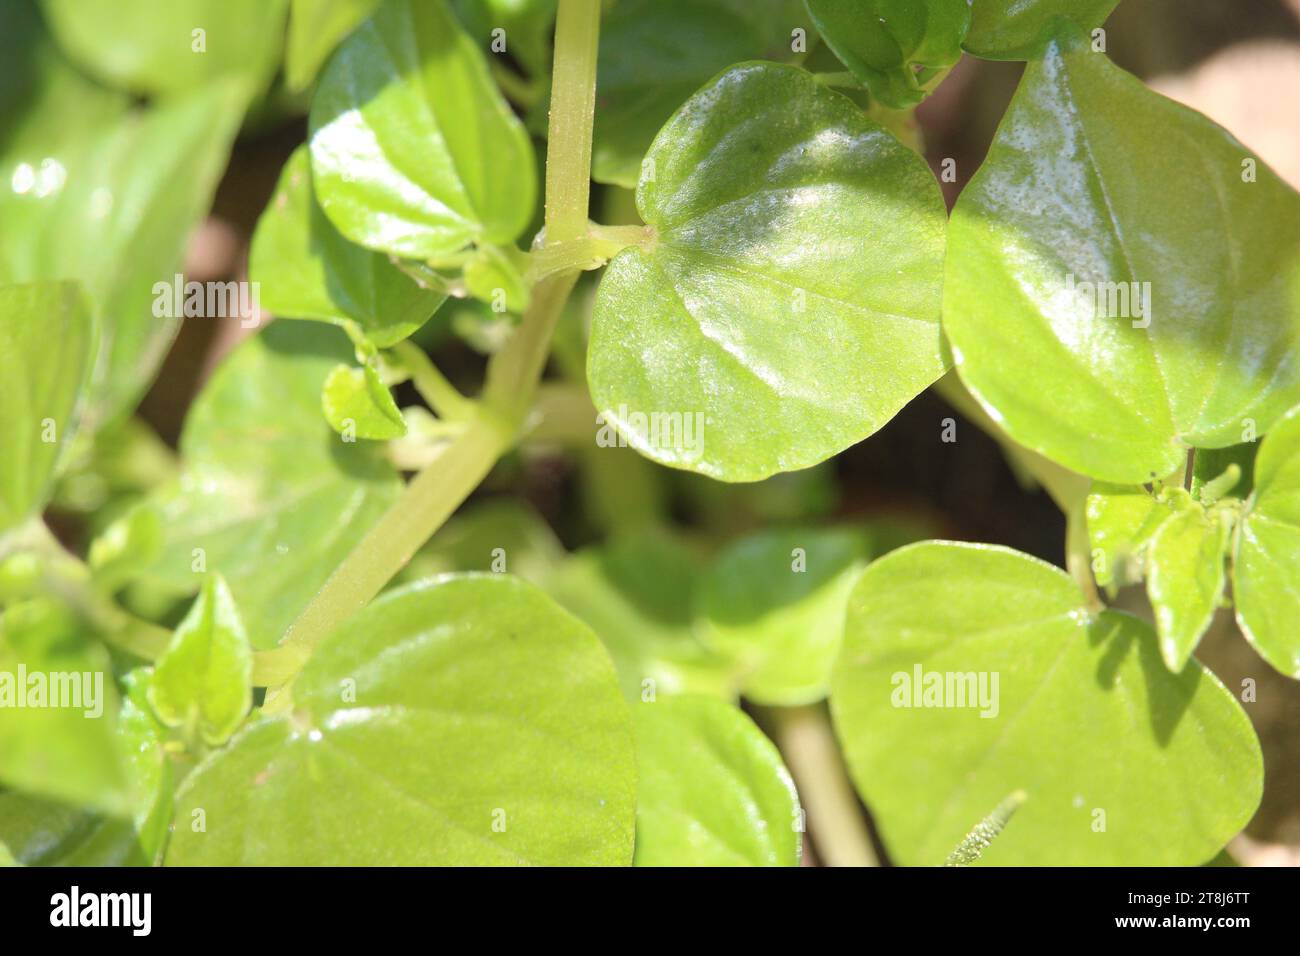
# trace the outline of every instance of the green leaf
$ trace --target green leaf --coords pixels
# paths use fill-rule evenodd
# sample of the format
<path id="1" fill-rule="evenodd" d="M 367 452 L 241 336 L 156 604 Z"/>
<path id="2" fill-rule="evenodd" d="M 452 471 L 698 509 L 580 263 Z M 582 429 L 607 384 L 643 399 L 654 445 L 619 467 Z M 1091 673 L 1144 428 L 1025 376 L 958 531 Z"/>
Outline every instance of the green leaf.
<path id="1" fill-rule="evenodd" d="M 179 271 L 188 234 L 207 211 L 242 116 L 246 95 L 235 81 L 214 83 L 198 91 L 172 97 L 151 108 L 128 109 L 128 100 L 88 84 L 48 49 L 48 41 L 40 33 L 20 32 L 30 49 L 23 54 L 42 66 L 17 86 L 25 93 L 0 120 L 0 180 L 12 186 L 0 191 L 0 220 L 6 224 L 0 239 L 0 282 L 24 282 L 39 279 L 80 279 L 100 316 L 101 341 L 94 400 L 89 407 L 96 424 L 111 421 L 130 408 L 147 387 L 176 332 L 178 320 L 157 291 L 172 285 Z M 12 23 L 0 21 L 0 34 Z"/>
<path id="2" fill-rule="evenodd" d="M 252 652 L 229 586 L 217 575 L 206 578 L 204 586 L 186 618 L 181 622 L 163 656 L 158 660 L 148 698 L 159 718 L 168 726 L 184 729 L 186 734 L 214 747 L 223 744 L 238 729 L 251 705 Z"/>
<path id="3" fill-rule="evenodd" d="M 604 19 L 601 29 L 597 84 L 599 102 L 595 114 L 592 175 L 597 181 L 634 188 L 641 173 L 642 160 L 659 130 L 694 92 L 731 64 L 750 59 L 780 59 L 792 56 L 792 30 L 810 26 L 800 0 L 620 0 Z"/>
<path id="4" fill-rule="evenodd" d="M 171 821 L 172 770 L 160 744 L 164 730 L 153 715 L 145 698 L 152 674 L 147 669 L 128 672 L 123 681 L 124 694 L 114 742 L 125 772 L 131 814 L 129 818 L 111 817 L 48 800 L 14 792 L 0 793 L 0 843 L 7 844 L 17 865 L 42 866 L 145 866 L 158 864 Z"/>
<path id="5" fill-rule="evenodd" d="M 1223 600 L 1226 577 L 1225 563 L 1231 539 L 1232 519 L 1228 512 L 1216 508 L 1208 512 L 1197 503 L 1190 502 L 1162 524 L 1151 540 L 1148 562 L 1147 592 L 1153 606 L 1162 657 L 1170 670 L 1177 672 L 1183 669 L 1201 637 L 1209 627 L 1216 610 Z"/>
<path id="6" fill-rule="evenodd" d="M 206 833 L 178 826 L 167 863 L 185 865 L 502 865 L 625 865 L 632 860 L 635 810 L 635 766 L 630 721 L 608 659 L 592 633 L 531 586 L 503 574 L 436 580 L 385 594 L 322 644 L 294 684 L 294 713 L 253 723 L 195 771 L 178 794 L 178 819 L 188 820 L 197 808 L 205 813 Z"/>
<path id="7" fill-rule="evenodd" d="M 313 195 L 309 152 L 305 144 L 294 152 L 283 168 L 277 188 L 259 220 L 250 251 L 250 276 L 261 287 L 261 306 L 282 317 L 323 320 L 355 329 L 379 348 L 389 347 L 415 333 L 447 298 L 442 292 L 421 287 L 384 256 L 346 240 L 324 215 Z"/>
<path id="8" fill-rule="evenodd" d="M 832 666 L 840 647 L 847 596 L 868 556 L 867 536 L 849 529 L 793 529 L 759 532 L 736 542 L 718 556 L 696 594 L 697 632 L 705 645 L 737 663 L 742 673 L 741 690 L 745 697 L 761 704 L 791 707 L 821 700 L 828 690 Z"/>
<path id="9" fill-rule="evenodd" d="M 106 655 L 86 635 L 66 611 L 43 600 L 14 605 L 0 613 L 0 784 L 37 797 L 45 797 L 119 816 L 127 815 L 131 809 L 115 739 L 118 699 Z"/>
<path id="10" fill-rule="evenodd" d="M 493 83 L 482 53 L 458 25 L 444 0 L 389 0 L 345 41 L 322 74 L 312 105 L 310 150 L 317 198 L 328 217 L 346 237 L 371 249 L 413 259 L 435 260 L 452 256 L 473 243 L 509 244 L 529 225 L 536 197 L 535 164 L 529 136 Z"/>
<path id="11" fill-rule="evenodd" d="M 1219 449 L 1267 431 L 1300 397 L 1300 255 L 1300 197 L 1261 163 L 1254 182 L 1243 181 L 1243 161 L 1254 159 L 1240 143 L 1202 116 L 1164 98 L 1086 47 L 1078 36 L 1052 43 L 1042 61 L 1030 63 L 984 164 L 958 201 L 951 222 L 944 304 L 945 326 L 962 380 L 1014 439 L 1075 470 L 1111 482 L 1138 484 L 1169 473 L 1185 461 L 1188 446 Z"/>
<path id="12" fill-rule="evenodd" d="M 665 695 L 693 693 L 734 700 L 737 688 L 733 663 L 702 645 L 692 632 L 694 595 L 703 570 L 699 559 L 689 548 L 668 536 L 645 534 L 615 539 L 606 546 L 576 553 L 545 581 L 546 589 L 560 604 L 587 623 L 601 639 L 615 662 L 625 697 L 633 701 L 656 700 Z"/>
<path id="13" fill-rule="evenodd" d="M 343 442 L 323 419 L 320 407 L 321 386 L 332 369 L 353 357 L 344 335 L 314 323 L 276 322 L 238 347 L 220 366 L 190 410 L 180 444 L 185 467 L 181 478 L 152 497 L 163 514 L 166 535 L 162 554 L 146 571 L 147 580 L 185 594 L 198 590 L 204 572 L 220 572 L 228 583 L 254 648 L 271 648 L 342 560 L 398 496 L 401 480 L 382 456 L 382 446 Z"/>
<path id="14" fill-rule="evenodd" d="M 638 767 L 638 794 L 635 866 L 797 866 L 800 858 L 800 810 L 794 786 L 776 748 L 743 712 L 731 705 L 711 698 L 686 696 L 633 705 Z"/>
<path id="15" fill-rule="evenodd" d="M 507 311 L 521 314 L 527 306 L 530 290 L 523 274 L 525 268 L 524 255 L 513 249 L 504 249 L 490 245 L 479 248 L 465 265 L 463 274 L 466 287 L 472 296 L 490 304 L 497 313 Z"/>
<path id="16" fill-rule="evenodd" d="M 89 550 L 89 564 L 94 574 L 96 586 L 103 591 L 112 592 L 125 583 L 157 558 L 162 549 L 164 537 L 161 513 L 151 505 L 144 504 L 129 511 L 107 528 L 104 533 L 93 540 Z"/>
<path id="17" fill-rule="evenodd" d="M 822 39 L 876 99 L 891 109 L 908 109 L 923 101 L 936 74 L 957 62 L 972 17 L 968 0 L 811 0 L 806 0 L 807 9 Z"/>
<path id="18" fill-rule="evenodd" d="M 1295 623 L 1300 619 L 1300 408 L 1296 408 L 1264 438 L 1255 466 L 1255 494 L 1241 521 L 1234 560 L 1233 583 L 1237 618 L 1240 628 L 1263 658 L 1279 671 L 1300 679 L 1300 634 Z"/>
<path id="19" fill-rule="evenodd" d="M 286 6 L 285 0 L 170 0 L 161 4 L 148 0 L 115 0 L 111 3 L 87 3 L 82 0 L 40 0 L 52 32 L 66 53 L 80 66 L 96 78 L 139 94 L 152 96 L 193 90 L 215 79 L 234 76 L 247 81 L 250 93 L 264 90 L 278 66 Z"/>
<path id="20" fill-rule="evenodd" d="M 1178 675 L 1164 668 L 1150 626 L 1117 611 L 1091 612 L 1076 584 L 1064 572 L 1020 553 L 994 546 L 931 541 L 898 550 L 867 567 L 850 598 L 844 646 L 834 674 L 831 704 L 852 777 L 877 822 L 893 860 L 904 865 L 940 864 L 976 820 L 1016 789 L 1028 797 L 1009 828 L 983 853 L 982 865 L 1195 865 L 1209 859 L 1246 824 L 1259 804 L 1263 760 L 1250 722 L 1230 693 L 1194 660 Z"/>
<path id="21" fill-rule="evenodd" d="M 1120 0 L 1023 0 L 1014 4 L 1001 0 L 972 0 L 972 22 L 964 45 L 966 50 L 980 57 L 999 60 L 1024 60 L 1039 57 L 1048 42 L 1053 21 L 1058 17 L 1067 17 L 1080 27 L 1090 31 L 1104 22 Z"/>
<path id="22" fill-rule="evenodd" d="M 327 377 L 322 390 L 322 405 L 325 418 L 336 431 L 347 439 L 387 440 L 401 437 L 407 433 L 406 424 L 389 391 L 372 363 L 361 368 L 339 365 Z"/>
<path id="23" fill-rule="evenodd" d="M 289 89 L 296 92 L 304 90 L 314 81 L 321 68 L 339 43 L 373 12 L 379 4 L 379 0 L 291 0 L 289 21 L 285 52 L 285 78 Z"/>
<path id="24" fill-rule="evenodd" d="M 587 372 L 595 406 L 639 451 L 660 463 L 730 481 L 750 481 L 815 464 L 872 434 L 946 369 L 939 324 L 945 220 L 939 189 L 923 160 L 861 114 L 855 105 L 795 68 L 756 63 L 737 66 L 695 95 L 662 130 L 647 158 L 651 164 L 637 189 L 637 208 L 654 233 L 645 245 L 626 248 L 613 259 L 597 291 Z"/>
<path id="25" fill-rule="evenodd" d="M 1160 526 L 1175 514 L 1169 505 L 1142 486 L 1119 485 L 1103 482 L 1093 482 L 1086 503 L 1086 516 L 1090 542 L 1093 553 L 1092 570 L 1097 584 L 1103 587 L 1133 584 L 1142 580 L 1146 572 L 1146 549 Z"/>
<path id="26" fill-rule="evenodd" d="M 76 282 L 43 282 L 0 286 L 0 419 L 5 424 L 0 439 L 0 533 L 41 511 L 50 494 L 50 485 L 61 453 L 75 430 L 78 408 L 93 367 L 97 335 L 87 299 Z"/>

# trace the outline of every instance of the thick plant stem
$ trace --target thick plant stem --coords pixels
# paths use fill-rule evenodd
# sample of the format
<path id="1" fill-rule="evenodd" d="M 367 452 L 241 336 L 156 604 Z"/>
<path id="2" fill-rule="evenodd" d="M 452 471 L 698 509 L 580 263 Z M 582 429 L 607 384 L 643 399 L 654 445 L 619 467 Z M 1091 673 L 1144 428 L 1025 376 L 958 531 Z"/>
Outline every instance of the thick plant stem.
<path id="1" fill-rule="evenodd" d="M 776 743 L 792 774 L 819 859 L 829 867 L 870 867 L 879 865 L 864 818 L 845 768 L 824 707 L 812 706 L 767 709 L 762 716 L 771 724 Z"/>
<path id="2" fill-rule="evenodd" d="M 413 479 L 396 502 L 370 530 L 324 584 L 319 592 L 290 628 L 281 646 L 315 647 L 339 625 L 363 608 L 409 560 L 484 478 L 513 439 L 487 417 L 476 419 L 440 456 Z"/>
<path id="3" fill-rule="evenodd" d="M 587 230 L 593 121 L 595 105 L 597 56 L 601 6 L 601 0 L 560 0 L 557 17 L 551 108 L 549 116 L 545 219 L 547 244 L 557 244 L 582 238 Z"/>

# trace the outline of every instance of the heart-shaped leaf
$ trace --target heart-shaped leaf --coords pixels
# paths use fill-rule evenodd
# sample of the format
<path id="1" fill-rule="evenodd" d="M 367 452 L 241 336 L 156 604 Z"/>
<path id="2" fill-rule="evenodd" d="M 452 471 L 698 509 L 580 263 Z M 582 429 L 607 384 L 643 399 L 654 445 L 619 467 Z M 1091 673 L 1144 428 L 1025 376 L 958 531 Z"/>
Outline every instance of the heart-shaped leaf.
<path id="1" fill-rule="evenodd" d="M 1300 633 L 1295 622 L 1300 621 L 1300 408 L 1295 409 L 1264 438 L 1255 465 L 1255 495 L 1242 520 L 1237 540 L 1233 578 L 1238 623 L 1261 656 L 1280 672 L 1300 679 Z"/>
<path id="2" fill-rule="evenodd" d="M 1016 440 L 1077 471 L 1112 482 L 1139 484 L 1167 474 L 1184 461 L 1189 447 L 1223 448 L 1268 430 L 1300 396 L 1300 197 L 1218 125 L 1152 91 L 1073 35 L 1053 42 L 1040 62 L 1030 63 L 983 166 L 959 199 L 952 217 L 944 301 L 945 326 L 963 382 Z"/>
<path id="3" fill-rule="evenodd" d="M 907 109 L 921 102 L 928 93 L 927 84 L 942 70 L 954 64 L 961 57 L 962 43 L 970 24 L 971 10 L 967 0 L 806 0 L 807 9 L 824 42 L 881 103 L 892 109 Z"/>
<path id="4" fill-rule="evenodd" d="M 742 711 L 730 704 L 707 697 L 685 696 L 632 705 L 637 747 L 638 783 L 635 866 L 797 866 L 800 858 L 800 812 L 795 788 L 776 748 Z"/>
<path id="5" fill-rule="evenodd" d="M 219 576 L 209 576 L 188 615 L 177 628 L 169 646 L 158 661 L 147 698 L 163 723 L 181 729 L 212 746 L 223 744 L 238 728 L 251 706 L 252 655 L 246 633 L 228 586 Z"/>
<path id="6" fill-rule="evenodd" d="M 181 480 L 155 493 L 154 502 L 162 511 L 166 534 L 162 552 L 144 574 L 152 582 L 186 594 L 197 590 L 205 572 L 219 572 L 229 584 L 254 647 L 271 648 L 329 575 L 395 499 L 402 484 L 375 444 L 343 441 L 322 418 L 320 400 L 322 385 L 332 369 L 353 357 L 344 335 L 316 323 L 276 322 L 237 348 L 214 374 L 190 410 L 180 444 L 185 467 Z"/>
<path id="7" fill-rule="evenodd" d="M 816 40 L 807 36 L 809 24 L 800 0 L 620 0 L 604 18 L 601 29 L 592 163 L 595 180 L 634 189 L 642 170 L 642 160 L 659 130 L 696 90 L 731 64 L 750 59 L 778 60 L 793 55 L 794 29 L 804 30 L 804 51 Z"/>
<path id="8" fill-rule="evenodd" d="M 533 216 L 536 191 L 535 161 L 529 136 L 494 84 L 482 53 L 458 25 L 445 0 L 388 0 L 344 41 L 321 76 L 310 112 L 310 150 L 317 198 L 328 217 L 344 236 L 368 248 L 410 259 L 437 260 L 454 255 L 472 243 L 508 244 L 517 238 Z"/>
<path id="9" fill-rule="evenodd" d="M 1090 31 L 1103 23 L 1120 0 L 1018 0 L 1014 4 L 1003 0 L 971 0 L 972 22 L 964 46 L 970 52 L 983 58 L 1001 60 L 1023 60 L 1038 57 L 1048 42 L 1053 22 L 1059 17 L 1068 18 L 1082 28 Z"/>
<path id="10" fill-rule="evenodd" d="M 1148 561 L 1147 592 L 1154 610 L 1162 658 L 1171 670 L 1181 672 L 1223 599 L 1226 578 L 1226 562 L 1232 529 L 1231 514 L 1216 508 L 1208 512 L 1195 502 L 1189 502 L 1158 528 L 1151 541 Z"/>
<path id="11" fill-rule="evenodd" d="M 608 658 L 592 633 L 532 586 L 504 574 L 441 579 L 387 593 L 321 645 L 293 686 L 293 713 L 253 723 L 197 769 L 177 794 L 178 819 L 188 821 L 202 809 L 206 830 L 178 826 L 167 856 L 169 865 L 508 865 L 623 865 L 632 859 L 635 809 L 635 765 L 629 716 Z"/>
<path id="12" fill-rule="evenodd" d="M 305 145 L 294 152 L 285 166 L 276 189 L 259 221 L 250 252 L 250 277 L 260 285 L 261 305 L 274 314 L 290 318 L 316 319 L 354 327 L 380 349 L 392 346 L 417 331 L 447 298 L 443 293 L 420 286 L 383 255 L 347 241 L 329 221 L 313 197 L 309 153 Z"/>
<path id="13" fill-rule="evenodd" d="M 0 420 L 5 424 L 0 439 L 0 533 L 24 521 L 44 506 L 59 455 L 76 429 L 75 414 L 92 371 L 96 347 L 96 331 L 88 301 L 76 282 L 41 282 L 0 286 Z"/>
<path id="14" fill-rule="evenodd" d="M 637 208 L 654 233 L 645 245 L 626 248 L 612 260 L 597 292 L 587 372 L 595 405 L 637 450 L 658 462 L 732 481 L 749 481 L 815 464 L 872 434 L 947 368 L 939 327 L 945 216 L 937 184 L 922 159 L 861 114 L 854 104 L 793 67 L 754 63 L 735 67 L 695 95 L 660 132 L 637 190 Z"/>
<path id="15" fill-rule="evenodd" d="M 906 865 L 939 865 L 972 825 L 1015 790 L 1027 795 L 1012 824 L 984 852 L 981 865 L 1197 865 L 1211 858 L 1251 818 L 1262 792 L 1262 756 L 1249 720 L 1229 692 L 1194 660 L 1177 675 L 1163 666 L 1151 627 L 1118 611 L 1091 612 L 1078 588 L 1064 572 L 1020 553 L 995 546 L 929 542 L 900 549 L 868 566 L 850 597 L 844 647 L 834 673 L 831 704 L 853 779 L 871 810 L 894 861 Z"/>

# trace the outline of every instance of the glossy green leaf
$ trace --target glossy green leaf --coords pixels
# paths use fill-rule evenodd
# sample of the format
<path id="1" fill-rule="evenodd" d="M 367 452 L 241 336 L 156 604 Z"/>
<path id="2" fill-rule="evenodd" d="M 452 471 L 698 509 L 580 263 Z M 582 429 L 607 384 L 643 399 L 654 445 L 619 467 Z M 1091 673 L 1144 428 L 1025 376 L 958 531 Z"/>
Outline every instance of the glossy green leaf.
<path id="1" fill-rule="evenodd" d="M 335 430 L 346 439 L 390 440 L 405 435 L 407 430 L 401 413 L 372 363 L 361 368 L 339 365 L 326 378 L 322 393 L 322 407 L 326 419 Z"/>
<path id="2" fill-rule="evenodd" d="M 776 748 L 741 710 L 727 703 L 705 697 L 685 696 L 632 705 L 637 746 L 638 784 L 635 866 L 797 866 L 800 858 L 801 817 L 795 788 Z"/>
<path id="3" fill-rule="evenodd" d="M 80 66 L 96 78 L 142 95 L 158 95 L 193 90 L 215 79 L 234 76 L 247 81 L 250 92 L 266 88 L 279 62 L 286 6 L 285 0 L 168 0 L 163 4 L 150 0 L 114 0 L 110 3 L 75 0 L 40 0 L 53 34 L 65 52 Z"/>
<path id="4" fill-rule="evenodd" d="M 972 21 L 964 47 L 970 52 L 986 59 L 1009 60 L 1033 59 L 1040 55 L 1047 43 L 1056 17 L 1066 17 L 1088 31 L 1104 23 L 1120 0 L 1020 0 L 1012 4 L 1005 0 L 972 0 Z"/>
<path id="5" fill-rule="evenodd" d="M 1175 512 L 1144 487 L 1093 482 L 1086 503 L 1086 519 L 1093 556 L 1092 569 L 1097 584 L 1104 587 L 1133 584 L 1143 580 L 1146 568 L 1146 549 L 1155 533 Z"/>
<path id="6" fill-rule="evenodd" d="M 118 699 L 107 657 L 65 610 L 43 600 L 14 605 L 0 613 L 0 784 L 32 796 L 53 799 L 123 817 L 130 811 L 126 780 L 115 743 Z"/>
<path id="7" fill-rule="evenodd" d="M 387 0 L 373 16 L 347 38 L 322 74 L 312 105 L 310 148 L 316 195 L 327 216 L 346 237 L 371 249 L 412 259 L 435 260 L 455 254 L 473 243 L 508 244 L 516 239 L 532 218 L 536 192 L 534 155 L 528 135 L 492 81 L 483 55 L 459 26 L 444 0 Z"/>
<path id="8" fill-rule="evenodd" d="M 380 349 L 391 346 L 416 332 L 447 298 L 442 292 L 420 286 L 384 256 L 346 240 L 328 220 L 313 196 L 309 152 L 305 145 L 294 152 L 285 166 L 276 189 L 259 221 L 250 252 L 250 277 L 259 284 L 262 307 L 282 317 L 324 320 L 356 329 Z"/>
<path id="9" fill-rule="evenodd" d="M 642 171 L 642 161 L 658 131 L 694 92 L 731 64 L 750 59 L 780 59 L 792 57 L 792 30 L 811 26 L 800 0 L 620 0 L 602 20 L 597 81 L 598 98 L 593 141 L 593 179 L 633 189 Z"/>
<path id="10" fill-rule="evenodd" d="M 235 81 L 215 83 L 148 108 L 128 109 L 128 101 L 90 85 L 53 54 L 41 34 L 22 33 L 31 48 L 23 55 L 37 65 L 14 84 L 24 95 L 0 120 L 0 180 L 11 187 L 0 191 L 0 281 L 24 282 L 39 279 L 79 279 L 100 315 L 101 349 L 92 413 L 95 423 L 110 421 L 130 408 L 147 387 L 179 327 L 175 303 L 159 295 L 159 287 L 172 287 L 182 263 L 188 234 L 206 213 L 243 113 L 245 94 Z M 0 19 L 0 32 L 14 23 Z"/>
<path id="11" fill-rule="evenodd" d="M 811 703 L 826 696 L 833 663 L 839 651 L 848 594 L 868 556 L 868 542 L 864 534 L 850 529 L 792 529 L 760 532 L 739 540 L 717 557 L 696 594 L 697 633 L 706 645 L 739 664 L 742 694 L 761 704 L 788 706 Z"/>
<path id="12" fill-rule="evenodd" d="M 1162 524 L 1151 540 L 1148 563 L 1147 592 L 1153 606 L 1162 657 L 1172 671 L 1182 670 L 1223 600 L 1226 577 L 1225 567 L 1232 528 L 1231 515 L 1218 509 L 1207 511 L 1194 502 L 1190 503 Z"/>
<path id="13" fill-rule="evenodd" d="M 197 592 L 204 573 L 217 572 L 228 582 L 254 648 L 272 648 L 330 574 L 393 501 L 402 487 L 398 476 L 382 456 L 380 446 L 342 440 L 322 418 L 320 403 L 322 386 L 331 369 L 353 357 L 345 337 L 334 329 L 311 323 L 276 322 L 237 348 L 215 373 L 190 410 L 180 444 L 185 468 L 180 480 L 153 496 L 163 515 L 166 537 L 161 555 L 146 571 L 148 580 L 182 593 Z"/>
<path id="14" fill-rule="evenodd" d="M 1300 409 L 1295 409 L 1265 437 L 1256 460 L 1254 501 L 1249 504 L 1239 529 L 1234 562 L 1233 583 L 1237 617 L 1242 630 L 1263 658 L 1280 672 L 1300 679 L 1300 570 Z"/>
<path id="15" fill-rule="evenodd" d="M 862 115 L 854 104 L 796 68 L 756 63 L 735 67 L 693 97 L 661 132 L 647 158 L 653 165 L 637 187 L 637 208 L 655 232 L 645 245 L 626 248 L 613 259 L 599 287 L 592 323 L 588 376 L 594 403 L 634 448 L 661 463 L 731 481 L 746 481 L 812 465 L 871 435 L 947 368 L 939 327 L 945 216 L 937 184 L 922 159 Z"/>
<path id="16" fill-rule="evenodd" d="M 96 331 L 89 304 L 76 282 L 39 282 L 0 286 L 0 412 L 3 432 L 0 436 L 0 533 L 20 523 L 44 507 L 59 457 L 75 430 L 77 412 L 92 371 L 96 347 Z"/>
<path id="17" fill-rule="evenodd" d="M 892 109 L 907 109 L 923 101 L 936 74 L 954 64 L 961 57 L 961 45 L 971 21 L 971 10 L 967 0 L 806 0 L 807 9 L 824 42 L 881 103 Z"/>
<path id="18" fill-rule="evenodd" d="M 963 382 L 1015 440 L 1075 470 L 1108 481 L 1135 485 L 1169 473 L 1185 461 L 1188 446 L 1224 448 L 1266 431 L 1300 398 L 1300 198 L 1262 163 L 1253 182 L 1243 172 L 1251 153 L 1217 125 L 1148 89 L 1076 37 L 1052 43 L 1041 62 L 1030 63 L 983 166 L 957 203 L 951 222 L 944 304 L 945 326 Z"/>
<path id="19" fill-rule="evenodd" d="M 376 9 L 381 0 L 290 0 L 290 11 L 285 52 L 285 81 L 292 91 L 301 91 L 309 87 L 337 45 Z"/>
<path id="20" fill-rule="evenodd" d="M 545 582 L 547 591 L 567 609 L 587 623 L 603 641 L 615 663 L 624 693 L 630 701 L 657 700 L 667 695 L 695 692 L 734 701 L 737 688 L 733 662 L 703 646 L 692 632 L 694 595 L 703 572 L 700 560 L 689 548 L 674 539 L 651 533 L 616 539 L 605 547 L 589 549 L 572 556 Z"/>
<path id="21" fill-rule="evenodd" d="M 177 827 L 167 862 L 184 865 L 377 865 L 628 864 L 633 852 L 636 774 L 630 720 L 608 658 L 591 632 L 530 585 L 502 574 L 437 580 L 391 592 L 373 603 L 319 648 L 293 686 L 294 713 L 253 723 L 197 769 L 178 793 L 178 819 L 189 820 L 196 808 L 205 811 L 206 832 Z"/>
<path id="22" fill-rule="evenodd" d="M 230 589 L 219 576 L 208 577 L 189 613 L 177 628 L 170 644 L 157 663 L 148 699 L 162 722 L 215 747 L 223 743 L 239 728 L 252 703 L 252 651 Z"/>
<path id="23" fill-rule="evenodd" d="M 1012 824 L 984 851 L 981 865 L 1196 865 L 1209 859 L 1248 822 L 1258 804 L 1262 787 L 1262 754 L 1248 719 L 1231 694 L 1194 660 L 1178 675 L 1165 669 L 1151 627 L 1119 611 L 1090 612 L 1077 586 L 1064 572 L 1015 551 L 987 545 L 927 542 L 896 551 L 867 567 L 850 598 L 843 652 L 836 666 L 831 701 L 835 723 L 853 777 L 895 862 L 911 866 L 940 864 L 972 825 L 1016 789 L 1027 795 Z"/>

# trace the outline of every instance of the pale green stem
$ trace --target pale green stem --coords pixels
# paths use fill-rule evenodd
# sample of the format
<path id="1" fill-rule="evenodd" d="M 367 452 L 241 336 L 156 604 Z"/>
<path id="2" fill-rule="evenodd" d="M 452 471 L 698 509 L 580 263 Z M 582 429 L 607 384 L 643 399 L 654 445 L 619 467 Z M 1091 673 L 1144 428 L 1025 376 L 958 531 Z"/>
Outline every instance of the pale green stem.
<path id="1" fill-rule="evenodd" d="M 546 242 L 557 244 L 581 238 L 587 231 L 593 122 L 596 92 L 596 74 L 601 5 L 601 0 L 560 0 L 557 15 L 546 177 Z"/>
<path id="2" fill-rule="evenodd" d="M 449 382 L 424 351 L 408 340 L 398 343 L 393 350 L 400 361 L 410 370 L 415 388 L 428 403 L 436 415 L 445 421 L 454 422 L 467 420 L 473 415 L 475 403 L 463 395 Z"/>
<path id="3" fill-rule="evenodd" d="M 771 724 L 775 741 L 795 781 L 800 803 L 804 810 L 818 858 L 828 867 L 871 867 L 879 865 L 865 820 L 843 762 L 842 756 L 823 705 L 799 707 L 765 709 L 761 716 Z"/>

